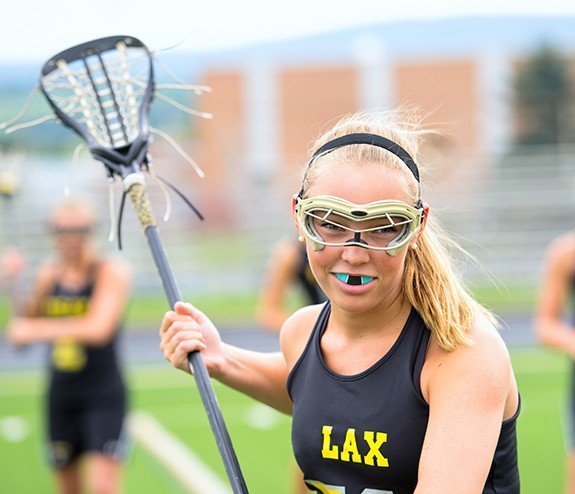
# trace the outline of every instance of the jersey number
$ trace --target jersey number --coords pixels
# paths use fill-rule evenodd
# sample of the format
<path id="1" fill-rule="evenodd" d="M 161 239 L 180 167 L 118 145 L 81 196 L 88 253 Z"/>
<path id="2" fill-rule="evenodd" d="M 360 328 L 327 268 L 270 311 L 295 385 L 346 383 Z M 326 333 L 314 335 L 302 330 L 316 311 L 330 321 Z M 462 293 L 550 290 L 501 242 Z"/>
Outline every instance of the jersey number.
<path id="1" fill-rule="evenodd" d="M 327 485 L 320 482 L 306 479 L 306 483 L 313 488 L 323 494 L 345 494 L 345 487 L 339 486 Z M 371 489 L 367 488 L 362 491 L 362 494 L 393 494 L 392 491 L 385 490 Z"/>

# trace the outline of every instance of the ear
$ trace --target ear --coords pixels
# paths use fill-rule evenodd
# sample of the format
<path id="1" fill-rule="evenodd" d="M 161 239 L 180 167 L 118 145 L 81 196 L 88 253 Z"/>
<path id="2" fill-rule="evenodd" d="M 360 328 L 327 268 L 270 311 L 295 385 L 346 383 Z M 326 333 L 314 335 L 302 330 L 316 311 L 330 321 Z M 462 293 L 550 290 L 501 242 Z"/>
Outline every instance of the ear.
<path id="1" fill-rule="evenodd" d="M 430 211 L 430 208 L 428 204 L 424 204 L 423 206 L 423 210 L 422 221 L 420 226 L 419 229 L 416 234 L 410 242 L 410 246 L 412 246 L 417 243 L 420 237 L 426 226 Z"/>
<path id="2" fill-rule="evenodd" d="M 423 216 L 420 232 L 425 228 L 429 216 L 430 210 L 430 208 L 428 204 L 424 204 L 423 207 Z"/>
<path id="3" fill-rule="evenodd" d="M 301 230 L 297 216 L 296 212 L 296 208 L 298 196 L 297 194 L 294 194 L 291 200 L 291 212 L 292 220 L 297 231 L 298 231 L 298 235 L 303 235 L 303 233 Z"/>

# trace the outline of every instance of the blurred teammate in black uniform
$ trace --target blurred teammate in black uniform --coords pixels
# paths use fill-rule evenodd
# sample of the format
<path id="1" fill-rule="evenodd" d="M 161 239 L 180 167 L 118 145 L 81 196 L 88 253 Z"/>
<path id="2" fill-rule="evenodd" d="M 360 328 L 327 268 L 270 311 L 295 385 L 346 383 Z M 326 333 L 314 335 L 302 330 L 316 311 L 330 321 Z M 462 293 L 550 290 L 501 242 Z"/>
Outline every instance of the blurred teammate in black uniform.
<path id="1" fill-rule="evenodd" d="M 288 306 L 288 301 L 292 287 L 299 288 L 303 295 L 305 305 L 319 304 L 328 300 L 318 284 L 311 270 L 308 262 L 305 244 L 288 239 L 284 239 L 276 244 L 271 256 L 261 292 L 257 310 L 258 320 L 265 328 L 279 332 L 282 325 L 291 313 Z"/>
<path id="2" fill-rule="evenodd" d="M 117 353 L 117 336 L 129 295 L 130 273 L 128 266 L 118 259 L 102 259 L 89 239 L 96 220 L 92 211 L 84 202 L 68 201 L 57 206 L 50 216 L 49 230 L 54 246 L 54 256 L 45 260 L 39 268 L 33 288 L 20 310 L 21 316 L 12 318 L 8 327 L 7 337 L 15 347 L 40 342 L 48 342 L 50 347 L 49 382 L 47 393 L 47 450 L 50 463 L 54 470 L 60 492 L 64 494 L 79 494 L 84 492 L 112 494 L 122 492 L 122 460 L 126 447 L 125 419 L 127 402 L 126 391 Z M 13 250 L 1 258 L 3 282 L 9 285 L 22 273 L 23 262 Z"/>
<path id="3" fill-rule="evenodd" d="M 566 486 L 565 493 L 570 494 L 575 494 L 575 362 L 575 322 L 567 320 L 565 316 L 569 304 L 571 304 L 575 293 L 575 231 L 569 231 L 555 238 L 549 245 L 544 261 L 543 272 L 537 305 L 534 318 L 536 335 L 541 343 L 549 348 L 560 351 L 569 357 L 572 361 L 571 382 L 567 422 L 569 426 L 565 447 L 568 453 L 567 464 Z"/>

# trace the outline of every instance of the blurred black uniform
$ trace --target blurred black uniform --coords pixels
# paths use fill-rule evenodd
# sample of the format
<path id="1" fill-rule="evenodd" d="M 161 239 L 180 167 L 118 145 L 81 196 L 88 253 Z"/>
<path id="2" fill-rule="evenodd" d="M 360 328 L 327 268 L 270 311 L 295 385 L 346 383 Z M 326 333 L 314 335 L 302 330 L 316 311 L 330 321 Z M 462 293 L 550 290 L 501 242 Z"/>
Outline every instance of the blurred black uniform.
<path id="1" fill-rule="evenodd" d="M 327 299 L 321 288 L 318 284 L 309 266 L 305 245 L 301 245 L 300 251 L 301 259 L 297 274 L 297 280 L 303 289 L 310 304 L 317 304 L 325 302 Z"/>
<path id="2" fill-rule="evenodd" d="M 84 452 L 97 451 L 118 459 L 123 457 L 125 450 L 125 439 L 124 422 L 127 404 L 126 389 L 117 357 L 117 340 L 118 330 L 112 340 L 101 346 L 89 346 L 70 339 L 57 340 L 52 346 L 51 354 L 49 386 L 47 395 L 48 417 L 48 456 L 52 465 L 59 467 L 67 465 Z M 68 290 L 56 282 L 51 292 L 44 302 L 42 311 L 44 316 L 55 317 L 77 316 L 86 312 L 93 289 L 96 267 L 94 267 L 90 281 L 80 290 Z"/>

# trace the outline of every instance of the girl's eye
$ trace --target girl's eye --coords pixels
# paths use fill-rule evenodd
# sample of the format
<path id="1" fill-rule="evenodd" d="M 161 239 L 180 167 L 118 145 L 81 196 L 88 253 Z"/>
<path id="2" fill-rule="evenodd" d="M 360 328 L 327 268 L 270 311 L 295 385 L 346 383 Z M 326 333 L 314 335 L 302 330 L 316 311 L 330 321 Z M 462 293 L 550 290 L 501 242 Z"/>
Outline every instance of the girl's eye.
<path id="1" fill-rule="evenodd" d="M 329 230 L 333 232 L 339 232 L 344 230 L 343 228 L 330 222 L 323 222 L 319 225 L 321 229 L 328 230 Z"/>
<path id="2" fill-rule="evenodd" d="M 381 235 L 397 234 L 400 230 L 401 229 L 397 226 L 393 226 L 389 225 L 391 226 L 385 226 L 373 231 L 373 233 Z"/>

